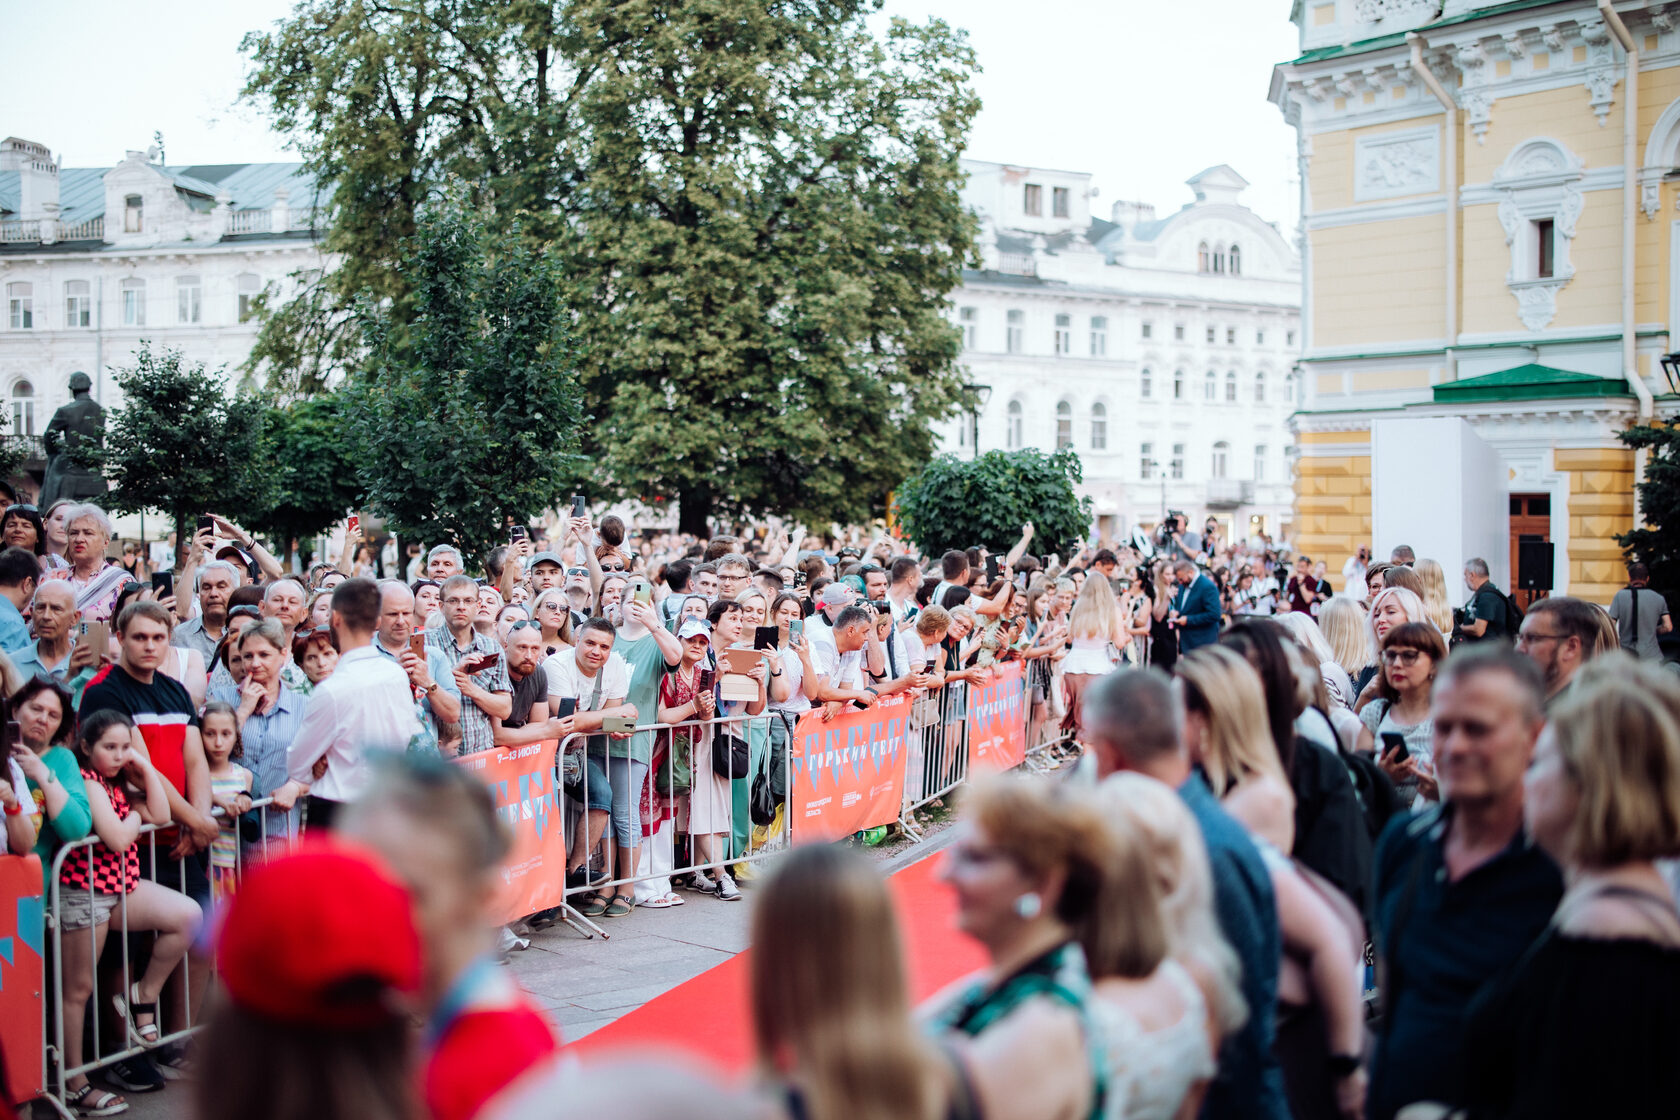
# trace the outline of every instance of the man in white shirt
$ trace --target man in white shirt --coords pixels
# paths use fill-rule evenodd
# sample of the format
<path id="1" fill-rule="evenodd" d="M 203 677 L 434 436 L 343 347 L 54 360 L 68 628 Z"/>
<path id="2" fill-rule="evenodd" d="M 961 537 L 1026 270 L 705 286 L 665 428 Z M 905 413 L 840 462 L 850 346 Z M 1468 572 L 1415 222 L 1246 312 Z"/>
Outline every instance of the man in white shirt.
<path id="1" fill-rule="evenodd" d="M 894 625 L 899 627 L 917 614 L 919 609 L 914 596 L 922 581 L 921 570 L 915 560 L 908 556 L 899 556 L 892 561 L 889 571 L 889 585 L 886 592 L 887 601 L 892 604 Z"/>
<path id="2" fill-rule="evenodd" d="M 879 690 L 863 682 L 863 652 L 873 633 L 874 609 L 861 606 L 848 606 L 839 613 L 832 628 L 807 636 L 811 647 L 813 679 L 806 683 L 805 691 L 812 700 L 824 703 L 824 719 L 832 719 L 849 702 L 856 702 L 865 708 L 874 705 L 880 694 Z"/>
<path id="3" fill-rule="evenodd" d="M 1247 613 L 1258 615 L 1269 616 L 1277 613 L 1279 586 L 1277 580 L 1273 576 L 1264 558 L 1256 558 L 1251 565 L 1253 579 L 1249 592 L 1253 606 Z"/>
<path id="4" fill-rule="evenodd" d="M 1362 600 L 1368 595 L 1367 579 L 1370 556 L 1369 547 L 1361 544 L 1354 556 L 1350 557 L 1344 564 L 1342 571 L 1344 578 L 1344 594 Z"/>
<path id="5" fill-rule="evenodd" d="M 567 867 L 568 887 L 591 885 L 585 866 L 590 853 L 600 844 L 610 817 L 613 790 L 599 762 L 588 755 L 584 733 L 599 732 L 604 719 L 612 717 L 636 719 L 637 709 L 626 701 L 630 686 L 631 670 L 629 664 L 613 651 L 617 630 L 603 618 L 591 618 L 574 634 L 575 646 L 547 657 L 542 666 L 548 681 L 548 710 L 565 728 L 560 745 L 564 754 L 576 753 L 581 764 L 581 778 L 564 783 L 563 793 L 581 807 L 586 807 L 584 826 L 575 830 Z"/>
<path id="6" fill-rule="evenodd" d="M 333 673 L 314 688 L 304 718 L 288 752 L 288 794 L 307 793 L 305 812 L 307 829 L 330 829 L 341 806 L 361 798 L 372 776 L 365 756 L 378 751 L 404 752 L 421 731 L 408 676 L 399 663 L 371 648 L 382 607 L 380 591 L 372 579 L 360 578 L 345 580 L 333 592 L 330 624 L 341 655 Z"/>

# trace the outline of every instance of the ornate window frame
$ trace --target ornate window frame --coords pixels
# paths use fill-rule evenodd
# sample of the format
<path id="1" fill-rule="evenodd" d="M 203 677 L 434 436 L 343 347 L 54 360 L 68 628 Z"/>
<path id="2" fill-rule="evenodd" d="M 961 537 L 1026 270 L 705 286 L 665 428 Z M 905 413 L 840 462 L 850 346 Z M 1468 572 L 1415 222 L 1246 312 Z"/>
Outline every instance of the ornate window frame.
<path id="1" fill-rule="evenodd" d="M 1584 163 L 1559 141 L 1535 137 L 1517 146 L 1493 176 L 1492 185 L 1500 197 L 1498 215 L 1512 257 L 1505 282 L 1518 303 L 1518 315 L 1528 330 L 1542 330 L 1555 318 L 1557 295 L 1575 276 L 1570 250 L 1584 202 L 1580 184 L 1584 174 Z M 1535 233 L 1536 223 L 1549 220 L 1553 223 L 1553 269 L 1550 277 L 1538 276 L 1538 248 Z"/>

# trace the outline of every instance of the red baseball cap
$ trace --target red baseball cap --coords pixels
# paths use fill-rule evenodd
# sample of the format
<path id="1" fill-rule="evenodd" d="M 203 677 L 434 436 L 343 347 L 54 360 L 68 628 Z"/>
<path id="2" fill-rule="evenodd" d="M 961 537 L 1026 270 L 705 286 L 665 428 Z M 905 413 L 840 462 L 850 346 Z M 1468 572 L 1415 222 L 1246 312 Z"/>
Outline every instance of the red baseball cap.
<path id="1" fill-rule="evenodd" d="M 303 843 L 294 853 L 248 871 L 222 917 L 217 941 L 218 967 L 231 999 L 243 1008 L 285 1023 L 329 1027 L 368 1027 L 384 1022 L 402 1010 L 392 996 L 417 994 L 421 980 L 421 947 L 408 892 L 373 854 L 336 842 Z"/>

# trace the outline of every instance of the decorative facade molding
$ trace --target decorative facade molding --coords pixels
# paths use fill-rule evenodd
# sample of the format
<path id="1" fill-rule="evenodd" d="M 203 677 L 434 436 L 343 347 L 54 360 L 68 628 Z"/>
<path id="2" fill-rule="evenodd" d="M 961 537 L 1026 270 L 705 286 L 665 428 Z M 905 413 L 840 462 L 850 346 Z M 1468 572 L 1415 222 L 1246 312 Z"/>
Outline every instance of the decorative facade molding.
<path id="1" fill-rule="evenodd" d="M 1358 137 L 1355 146 L 1354 200 L 1361 202 L 1437 192 L 1440 188 L 1440 127 L 1432 126 L 1423 128 Z"/>
<path id="2" fill-rule="evenodd" d="M 1433 195 L 1392 202 L 1369 204 L 1323 211 L 1307 215 L 1304 219 L 1304 227 L 1310 231 L 1441 214 L 1447 209 L 1447 197 L 1438 193 Z"/>
<path id="3" fill-rule="evenodd" d="M 1492 94 L 1486 87 L 1486 66 L 1487 56 L 1479 41 L 1469 41 L 1458 46 L 1455 57 L 1457 67 L 1463 76 L 1463 87 L 1459 95 L 1459 101 L 1467 116 L 1467 121 L 1479 145 L 1484 143 L 1491 121 Z"/>

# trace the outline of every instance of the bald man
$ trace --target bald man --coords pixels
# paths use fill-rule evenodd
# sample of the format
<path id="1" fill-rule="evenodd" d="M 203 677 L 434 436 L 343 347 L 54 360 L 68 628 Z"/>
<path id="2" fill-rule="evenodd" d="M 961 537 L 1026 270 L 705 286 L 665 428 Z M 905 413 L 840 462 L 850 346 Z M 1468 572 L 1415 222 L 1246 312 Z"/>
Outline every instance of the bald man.
<path id="1" fill-rule="evenodd" d="M 31 675 L 45 676 L 63 685 L 71 674 L 72 636 L 81 620 L 81 612 L 75 608 L 73 590 L 68 581 L 50 580 L 36 588 L 32 603 L 32 621 L 36 640 L 12 656 L 13 663 L 26 680 Z M 90 649 L 84 658 L 88 666 L 96 665 L 96 653 Z"/>

